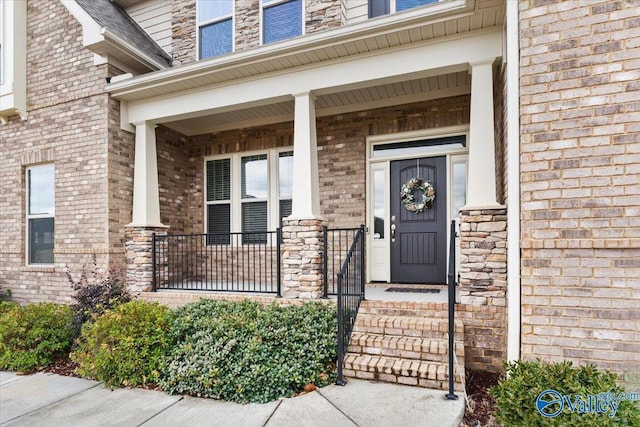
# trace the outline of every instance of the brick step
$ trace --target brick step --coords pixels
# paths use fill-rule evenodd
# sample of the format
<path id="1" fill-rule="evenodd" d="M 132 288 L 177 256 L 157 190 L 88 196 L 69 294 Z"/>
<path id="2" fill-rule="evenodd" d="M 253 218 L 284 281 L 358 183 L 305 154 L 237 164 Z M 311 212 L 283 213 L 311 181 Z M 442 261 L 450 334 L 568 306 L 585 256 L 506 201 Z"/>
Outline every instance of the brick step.
<path id="1" fill-rule="evenodd" d="M 420 317 L 439 318 L 448 318 L 448 305 L 444 303 L 422 302 L 398 301 L 363 301 L 358 313 L 371 314 Z"/>
<path id="2" fill-rule="evenodd" d="M 409 337 L 372 334 L 354 332 L 351 336 L 350 344 L 348 350 L 349 353 L 358 354 L 378 355 L 392 357 L 400 357 L 404 359 L 408 359 L 439 362 L 446 362 L 448 357 L 448 338 Z M 454 342 L 455 353 L 462 366 L 464 357 L 464 344 L 460 335 Z"/>
<path id="3" fill-rule="evenodd" d="M 448 331 L 448 318 L 435 318 L 415 316 L 405 316 L 383 315 L 363 313 L 359 312 L 355 323 L 353 332 L 367 333 L 372 334 L 419 337 L 444 338 Z M 460 319 L 455 319 L 454 326 L 455 335 L 462 337 L 464 330 L 464 325 Z"/>
<path id="4" fill-rule="evenodd" d="M 355 354 L 347 354 L 344 361 L 344 368 L 343 372 L 346 377 L 366 379 L 409 385 L 413 385 L 444 390 L 448 390 L 448 368 L 446 363 L 428 361 L 412 360 L 383 356 Z M 455 369 L 454 388 L 457 392 L 464 390 L 464 371 L 462 375 Z M 463 365 L 459 365 L 462 370 Z"/>

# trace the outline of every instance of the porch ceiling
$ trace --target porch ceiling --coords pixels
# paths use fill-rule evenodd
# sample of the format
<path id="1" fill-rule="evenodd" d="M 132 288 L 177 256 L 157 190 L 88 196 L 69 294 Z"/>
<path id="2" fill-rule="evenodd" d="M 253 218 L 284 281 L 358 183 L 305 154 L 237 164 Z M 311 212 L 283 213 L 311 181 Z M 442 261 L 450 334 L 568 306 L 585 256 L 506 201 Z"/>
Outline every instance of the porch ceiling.
<path id="1" fill-rule="evenodd" d="M 467 71 L 461 71 L 417 79 L 353 89 L 318 96 L 316 103 L 316 113 L 319 117 L 388 106 L 397 105 L 471 93 L 471 77 Z M 253 126 L 289 121 L 293 121 L 294 115 L 294 102 L 291 100 L 248 108 L 222 112 L 216 114 L 162 123 L 166 126 L 186 135 L 195 135 Z"/>

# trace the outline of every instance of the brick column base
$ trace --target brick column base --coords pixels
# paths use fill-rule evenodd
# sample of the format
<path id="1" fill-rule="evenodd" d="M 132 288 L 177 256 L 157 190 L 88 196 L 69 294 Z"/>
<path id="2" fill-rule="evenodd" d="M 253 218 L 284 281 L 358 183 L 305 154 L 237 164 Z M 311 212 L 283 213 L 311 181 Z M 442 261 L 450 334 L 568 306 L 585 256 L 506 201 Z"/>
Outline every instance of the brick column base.
<path id="1" fill-rule="evenodd" d="M 506 208 L 498 209 L 464 210 L 460 212 L 460 313 L 465 325 L 465 362 L 469 368 L 493 371 L 502 371 L 506 355 L 506 245 L 507 241 L 506 222 Z"/>
<path id="2" fill-rule="evenodd" d="M 148 292 L 153 290 L 152 242 L 152 235 L 153 233 L 166 235 L 168 227 L 149 227 L 125 226 L 125 259 L 126 269 L 125 278 L 128 289 L 133 293 L 142 292 Z"/>
<path id="3" fill-rule="evenodd" d="M 282 231 L 283 239 L 282 249 L 283 273 L 283 297 L 288 298 L 319 299 L 323 296 L 322 280 L 323 274 L 322 268 L 323 228 L 323 221 L 314 219 L 308 220 L 288 220 L 284 219 Z"/>

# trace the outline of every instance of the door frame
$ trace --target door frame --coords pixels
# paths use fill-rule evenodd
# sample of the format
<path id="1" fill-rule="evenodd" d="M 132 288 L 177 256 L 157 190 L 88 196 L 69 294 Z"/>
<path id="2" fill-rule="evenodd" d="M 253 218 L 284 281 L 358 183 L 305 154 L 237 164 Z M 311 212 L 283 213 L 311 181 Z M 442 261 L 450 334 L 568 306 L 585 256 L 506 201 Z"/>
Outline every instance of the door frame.
<path id="1" fill-rule="evenodd" d="M 452 175 L 454 163 L 468 163 L 469 133 L 469 125 L 463 125 L 392 134 L 378 135 L 367 137 L 366 143 L 366 231 L 367 254 L 366 277 L 367 282 L 391 282 L 389 225 L 390 221 L 390 193 L 385 191 L 384 202 L 385 206 L 384 221 L 384 239 L 374 239 L 374 221 L 373 206 L 374 202 L 373 185 L 373 175 L 375 171 L 383 171 L 385 178 L 385 188 L 390 188 L 390 162 L 394 160 L 402 160 L 420 157 L 446 157 L 447 219 L 447 224 L 456 216 L 457 212 L 453 213 Z M 390 144 L 421 140 L 437 139 L 462 135 L 466 136 L 466 147 L 450 148 L 446 146 L 405 154 L 394 154 L 373 156 L 374 146 L 382 144 Z M 447 248 L 449 245 L 449 233 L 447 233 Z M 468 167 L 467 169 L 467 184 L 468 182 Z M 449 254 L 447 250 L 447 263 Z"/>

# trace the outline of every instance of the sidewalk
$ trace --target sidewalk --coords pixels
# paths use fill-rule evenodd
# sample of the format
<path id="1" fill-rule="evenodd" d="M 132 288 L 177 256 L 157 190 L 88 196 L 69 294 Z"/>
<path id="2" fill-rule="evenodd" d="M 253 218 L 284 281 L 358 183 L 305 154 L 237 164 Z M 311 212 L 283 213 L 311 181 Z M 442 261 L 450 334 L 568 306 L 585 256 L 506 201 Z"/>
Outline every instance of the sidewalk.
<path id="1" fill-rule="evenodd" d="M 161 392 L 138 389 L 111 389 L 95 381 L 44 373 L 22 376 L 0 370 L 0 426 L 63 426 L 67 427 L 78 426 L 172 426 L 240 426 L 244 427 L 281 426 L 329 426 L 333 427 L 350 426 L 421 426 L 458 427 L 464 412 L 463 395 L 456 401 L 446 401 L 444 391 L 351 379 L 345 387 L 332 385 L 298 397 L 285 399 L 265 404 L 240 404 L 181 396 L 171 396 Z"/>

